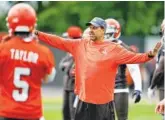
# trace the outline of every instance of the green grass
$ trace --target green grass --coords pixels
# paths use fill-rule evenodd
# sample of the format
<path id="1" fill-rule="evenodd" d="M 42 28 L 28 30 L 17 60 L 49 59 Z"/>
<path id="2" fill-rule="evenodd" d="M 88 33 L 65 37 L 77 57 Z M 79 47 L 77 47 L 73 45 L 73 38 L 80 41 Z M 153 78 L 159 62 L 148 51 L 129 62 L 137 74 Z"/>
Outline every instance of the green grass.
<path id="1" fill-rule="evenodd" d="M 144 101 L 139 102 L 141 103 L 135 104 L 131 103 L 129 107 L 129 120 L 161 120 L 162 117 L 154 112 L 155 108 L 155 104 L 150 104 Z M 47 120 L 62 120 L 62 99 L 60 98 L 48 98 L 50 99 L 45 99 L 43 100 L 44 106 L 44 115 L 46 119 Z"/>
<path id="2" fill-rule="evenodd" d="M 62 120 L 62 99 L 60 98 L 55 98 L 57 99 L 53 98 L 48 98 L 50 99 L 45 99 L 43 100 L 44 106 L 44 116 L 46 120 Z"/>
<path id="3" fill-rule="evenodd" d="M 155 106 L 157 105 L 153 104 L 150 104 L 144 101 L 139 102 L 141 103 L 135 104 L 130 104 L 129 109 L 129 120 L 163 120 L 160 118 L 162 118 L 161 116 L 155 113 Z"/>

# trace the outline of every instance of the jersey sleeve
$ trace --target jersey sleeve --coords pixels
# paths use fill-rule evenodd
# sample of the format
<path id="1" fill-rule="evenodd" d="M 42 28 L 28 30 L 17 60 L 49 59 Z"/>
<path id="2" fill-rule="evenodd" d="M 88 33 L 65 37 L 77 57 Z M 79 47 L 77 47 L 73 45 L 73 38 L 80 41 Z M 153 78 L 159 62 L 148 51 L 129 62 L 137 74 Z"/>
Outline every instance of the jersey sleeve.
<path id="1" fill-rule="evenodd" d="M 45 63 L 44 67 L 45 66 L 44 72 L 45 74 L 43 80 L 43 81 L 47 83 L 48 82 L 50 82 L 54 80 L 56 74 L 55 63 L 54 57 L 52 52 L 48 49 L 45 53 L 46 55 L 44 64 Z"/>
<path id="2" fill-rule="evenodd" d="M 117 45 L 115 49 L 114 48 L 115 52 L 114 51 L 115 55 L 114 59 L 117 65 L 118 64 L 129 64 L 142 63 L 146 62 L 152 59 L 153 58 L 149 58 L 148 55 L 148 53 L 138 53 L 132 52 L 128 50 L 120 45 Z"/>
<path id="3" fill-rule="evenodd" d="M 56 35 L 53 35 L 42 32 L 38 32 L 38 36 L 39 40 L 40 40 L 46 43 L 51 46 L 62 50 L 67 52 L 74 53 L 75 51 L 76 46 L 78 45 L 81 40 L 82 39 L 67 39 L 60 37 Z"/>
<path id="4" fill-rule="evenodd" d="M 51 74 L 52 70 L 55 66 L 55 62 L 54 57 L 52 52 L 48 49 L 47 53 L 47 57 L 45 62 L 46 66 L 45 70 L 46 74 Z"/>
<path id="5" fill-rule="evenodd" d="M 134 89 L 137 90 L 142 91 L 142 78 L 139 65 L 137 64 L 127 64 L 127 67 L 129 71 L 133 81 L 134 81 L 134 87 L 135 85 Z"/>

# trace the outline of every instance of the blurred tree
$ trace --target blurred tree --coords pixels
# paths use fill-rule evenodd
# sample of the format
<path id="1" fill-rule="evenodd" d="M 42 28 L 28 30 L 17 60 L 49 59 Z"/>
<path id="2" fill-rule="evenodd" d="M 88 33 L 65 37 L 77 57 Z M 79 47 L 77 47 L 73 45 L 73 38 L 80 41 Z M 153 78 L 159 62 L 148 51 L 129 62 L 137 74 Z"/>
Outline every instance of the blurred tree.
<path id="1" fill-rule="evenodd" d="M 6 16 L 0 16 L 0 22 L 1 20 L 0 25 L 0 30 L 1 32 L 5 32 L 6 31 L 7 32 L 6 20 Z"/>
<path id="2" fill-rule="evenodd" d="M 86 28 L 85 23 L 89 21 L 94 17 L 101 17 L 104 19 L 111 18 L 109 17 L 119 20 L 122 26 L 122 34 L 126 36 L 139 35 L 143 36 L 151 34 L 153 28 L 159 29 L 159 26 L 161 22 L 164 17 L 164 2 L 162 1 L 154 1 L 156 2 L 150 1 L 117 1 L 36 1 L 32 2 L 27 2 L 34 6 L 36 10 L 38 15 L 38 29 L 41 30 L 51 32 L 55 32 L 59 34 L 66 31 L 67 28 L 72 25 L 77 25 L 83 28 L 84 29 Z M 0 30 L 5 30 L 5 21 L 5 17 L 0 17 L 1 22 L 0 25 Z M 10 2 L 12 5 L 17 3 L 20 1 L 15 1 L 17 2 Z"/>
<path id="3" fill-rule="evenodd" d="M 125 13 L 127 17 L 127 20 L 125 20 L 125 25 L 123 25 L 125 28 L 123 32 L 127 35 L 136 35 L 134 34 L 143 35 L 147 35 L 151 33 L 151 30 L 152 26 L 156 25 L 160 25 L 160 22 L 163 20 L 164 16 L 164 7 L 163 2 L 153 2 L 149 1 L 147 2 L 143 1 L 139 2 L 134 2 L 130 1 L 132 2 L 127 2 L 128 7 L 127 11 L 129 12 Z"/>
<path id="4" fill-rule="evenodd" d="M 162 20 L 164 16 L 164 8 L 163 1 L 161 2 L 151 2 L 153 1 L 148 2 L 142 1 L 138 2 L 130 1 L 121 1 L 123 2 L 115 1 L 96 2 L 84 1 L 74 1 L 70 2 L 51 2 L 51 6 L 39 13 L 39 23 L 38 25 L 39 29 L 58 33 L 64 32 L 70 25 L 78 25 L 85 29 L 85 23 L 87 22 L 96 16 L 101 17 L 105 19 L 111 17 L 116 19 L 119 20 L 122 26 L 122 30 L 123 34 L 128 36 L 133 35 L 137 35 L 137 34 L 142 36 L 146 35 L 151 34 L 151 28 L 156 25 L 156 26 L 160 25 L 160 23 Z M 57 4 L 52 4 L 55 3 Z M 49 22 L 44 22 L 47 21 Z"/>

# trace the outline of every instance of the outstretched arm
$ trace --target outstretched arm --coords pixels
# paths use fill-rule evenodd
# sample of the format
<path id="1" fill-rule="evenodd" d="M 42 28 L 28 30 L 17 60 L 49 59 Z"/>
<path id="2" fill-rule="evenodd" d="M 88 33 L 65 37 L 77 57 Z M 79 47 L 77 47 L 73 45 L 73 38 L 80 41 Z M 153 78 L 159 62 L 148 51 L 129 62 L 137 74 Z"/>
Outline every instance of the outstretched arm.
<path id="1" fill-rule="evenodd" d="M 115 55 L 117 55 L 114 59 L 117 64 L 130 64 L 139 63 L 143 63 L 148 61 L 154 57 L 158 52 L 158 51 L 160 48 L 162 44 L 161 42 L 158 42 L 153 50 L 147 53 L 136 53 L 129 51 L 120 45 L 117 45 L 115 49 L 114 48 L 115 52 L 114 51 Z"/>
<path id="2" fill-rule="evenodd" d="M 40 40 L 44 42 L 53 47 L 63 50 L 67 52 L 73 53 L 74 52 L 77 45 L 78 45 L 81 40 L 81 39 L 74 40 L 72 39 L 67 39 L 60 37 L 56 35 L 48 34 L 43 32 L 37 31 L 35 31 L 35 35 L 37 35 L 39 39 Z"/>

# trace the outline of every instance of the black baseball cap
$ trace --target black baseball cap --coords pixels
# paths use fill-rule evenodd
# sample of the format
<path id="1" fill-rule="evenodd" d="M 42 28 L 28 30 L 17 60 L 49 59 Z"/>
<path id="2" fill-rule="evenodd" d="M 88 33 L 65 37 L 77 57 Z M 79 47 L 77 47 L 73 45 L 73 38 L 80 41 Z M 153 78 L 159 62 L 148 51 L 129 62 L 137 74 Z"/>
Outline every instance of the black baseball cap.
<path id="1" fill-rule="evenodd" d="M 86 23 L 86 26 L 92 25 L 96 27 L 102 27 L 106 30 L 107 25 L 104 19 L 98 17 L 94 17 L 96 18 L 93 18 L 90 22 Z"/>

